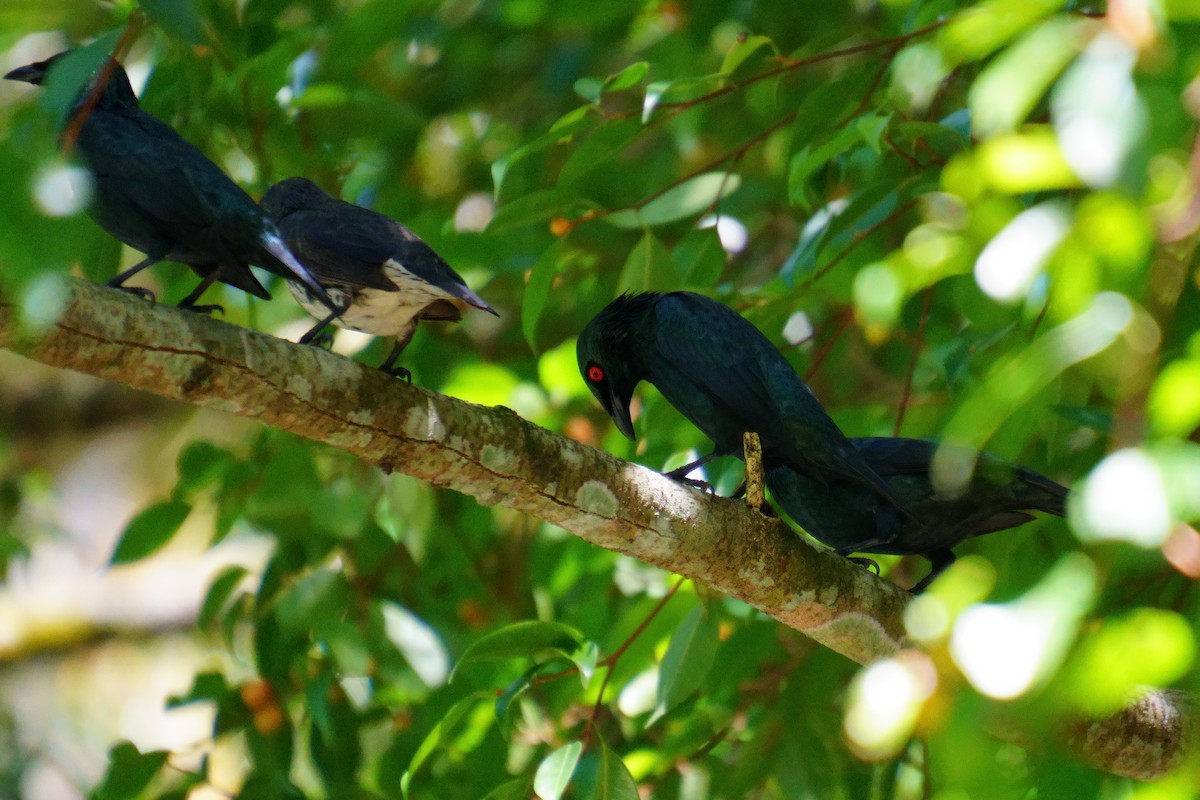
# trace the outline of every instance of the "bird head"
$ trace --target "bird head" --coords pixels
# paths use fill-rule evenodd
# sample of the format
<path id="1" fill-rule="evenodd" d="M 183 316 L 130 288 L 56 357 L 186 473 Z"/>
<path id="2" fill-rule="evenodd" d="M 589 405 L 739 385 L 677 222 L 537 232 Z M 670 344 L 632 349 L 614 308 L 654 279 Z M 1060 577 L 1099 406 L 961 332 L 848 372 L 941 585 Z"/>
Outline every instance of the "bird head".
<path id="1" fill-rule="evenodd" d="M 635 368 L 631 356 L 622 345 L 624 337 L 611 327 L 610 306 L 588 324 L 580 334 L 577 344 L 577 355 L 579 368 L 586 384 L 605 410 L 614 421 L 621 433 L 631 440 L 636 439 L 630 412 L 630 405 L 635 387 L 641 379 Z"/>
<path id="2" fill-rule="evenodd" d="M 43 84 L 53 64 L 65 56 L 70 51 L 64 51 L 45 60 L 18 67 L 10 71 L 3 76 L 6 80 L 20 81 L 39 86 Z"/>
<path id="3" fill-rule="evenodd" d="M 80 87 L 71 112 L 77 111 L 99 78 L 104 80 L 103 88 L 94 100 L 96 107 L 138 107 L 138 100 L 126 73 L 119 63 L 110 57 L 105 67 L 103 58 L 97 63 L 98 54 L 91 53 L 84 49 L 62 51 L 44 60 L 13 69 L 4 75 L 4 79 L 24 82 L 39 86 L 44 85 L 52 73 L 60 72 L 64 74 L 64 79 Z"/>
<path id="4" fill-rule="evenodd" d="M 292 177 L 274 184 L 262 199 L 260 205 L 264 212 L 274 220 L 279 220 L 291 213 L 302 210 L 317 208 L 330 204 L 334 199 L 312 181 L 301 177 Z"/>

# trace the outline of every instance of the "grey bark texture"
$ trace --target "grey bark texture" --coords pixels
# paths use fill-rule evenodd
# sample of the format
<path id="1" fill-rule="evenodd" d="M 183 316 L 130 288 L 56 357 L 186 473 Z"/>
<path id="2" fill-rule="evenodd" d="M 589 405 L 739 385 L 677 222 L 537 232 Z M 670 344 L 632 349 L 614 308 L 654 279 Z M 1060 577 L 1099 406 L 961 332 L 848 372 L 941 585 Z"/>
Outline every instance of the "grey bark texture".
<path id="1" fill-rule="evenodd" d="M 868 663 L 908 647 L 901 615 L 910 595 L 864 569 L 795 535 L 783 522 L 763 516 L 743 502 L 700 493 L 648 469 L 538 427 L 505 407 L 483 407 L 424 390 L 337 355 L 163 305 L 153 305 L 126 293 L 68 278 L 63 281 L 61 306 L 35 320 L 0 300 L 0 346 L 53 366 L 78 371 L 183 402 L 245 416 L 353 454 L 388 471 L 396 471 L 470 495 L 485 505 L 499 504 L 559 526 L 589 542 L 685 576 L 745 602 L 858 663 Z M 1144 779 L 1164 774 L 1182 758 L 1190 716 L 1177 693 L 1154 692 L 1154 714 L 1137 714 L 1147 701 L 1111 718 L 1080 724 L 1074 737 L 1083 758 L 1110 772 Z"/>

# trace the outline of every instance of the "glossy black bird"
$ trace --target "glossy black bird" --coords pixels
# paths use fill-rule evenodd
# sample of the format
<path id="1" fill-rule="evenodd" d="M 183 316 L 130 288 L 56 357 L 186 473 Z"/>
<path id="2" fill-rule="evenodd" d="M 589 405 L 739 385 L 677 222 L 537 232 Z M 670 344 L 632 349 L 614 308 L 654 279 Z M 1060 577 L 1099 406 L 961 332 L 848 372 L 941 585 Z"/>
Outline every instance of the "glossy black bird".
<path id="1" fill-rule="evenodd" d="M 629 406 L 636 385 L 644 379 L 656 386 L 666 399 L 715 443 L 714 455 L 742 455 L 744 432 L 759 433 L 765 466 L 786 465 L 811 479 L 818 486 L 844 482 L 881 501 L 870 506 L 879 519 L 864 530 L 864 544 L 878 543 L 895 535 L 905 514 L 890 489 L 851 444 L 782 354 L 760 331 L 734 311 L 715 301 L 691 292 L 624 294 L 601 311 L 582 331 L 577 344 L 578 366 L 593 394 L 627 437 L 635 439 Z"/>
<path id="2" fill-rule="evenodd" d="M 216 280 L 265 299 L 271 297 L 248 267 L 252 263 L 279 275 L 303 282 L 330 309 L 336 308 L 320 286 L 286 247 L 280 233 L 249 196 L 206 156 L 166 124 L 141 110 L 124 69 L 112 60 L 78 93 L 67 119 L 86 113 L 73 146 L 94 180 L 87 213 L 116 239 L 146 254 L 146 258 L 107 283 L 121 289 L 127 279 L 161 259 L 188 264 L 203 280 L 179 305 L 183 309 L 209 311 L 217 306 L 196 306 L 196 300 Z M 40 85 L 68 51 L 8 72 L 4 78 Z M 98 80 L 105 79 L 90 110 L 85 108 Z M 152 298 L 147 289 L 128 290 Z"/>
<path id="3" fill-rule="evenodd" d="M 276 222 L 290 248 L 338 304 L 338 314 L 328 313 L 305 283 L 289 279 L 288 286 L 296 300 L 320 322 L 299 340 L 309 342 L 330 323 L 377 336 L 396 336 L 396 343 L 380 368 L 390 373 L 408 376 L 407 370 L 394 364 L 412 336 L 419 320 L 458 321 L 467 305 L 498 315 L 434 250 L 404 225 L 382 214 L 331 196 L 311 181 L 296 176 L 274 184 L 263 198 L 262 209 Z"/>
<path id="4" fill-rule="evenodd" d="M 979 453 L 969 485 L 953 495 L 939 492 L 929 472 L 938 442 L 905 438 L 858 438 L 849 440 L 873 471 L 886 482 L 895 498 L 912 513 L 889 542 L 863 545 L 861 533 L 874 527 L 881 499 L 839 480 L 823 486 L 805 474 L 786 465 L 776 464 L 765 469 L 765 481 L 777 505 L 813 537 L 843 554 L 855 552 L 924 556 L 931 562 L 931 572 L 911 589 L 914 594 L 922 591 L 956 559 L 951 548 L 966 539 L 1022 525 L 1034 519 L 1031 510 L 1064 516 L 1067 489 L 1038 473 L 987 453 Z M 827 502 L 831 489 L 844 499 L 840 503 Z"/>

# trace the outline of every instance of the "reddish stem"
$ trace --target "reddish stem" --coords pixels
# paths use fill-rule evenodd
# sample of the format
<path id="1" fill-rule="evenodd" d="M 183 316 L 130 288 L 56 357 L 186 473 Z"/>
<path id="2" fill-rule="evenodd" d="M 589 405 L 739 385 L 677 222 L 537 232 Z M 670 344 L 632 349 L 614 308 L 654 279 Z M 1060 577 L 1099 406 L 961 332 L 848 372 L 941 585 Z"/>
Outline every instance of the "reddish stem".
<path id="1" fill-rule="evenodd" d="M 904 388 L 892 436 L 895 437 L 899 436 L 910 397 L 916 365 L 922 348 L 924 331 L 930 311 L 934 287 L 930 284 L 925 291 L 923 305 L 916 332 L 911 358 L 908 366 Z"/>
<path id="2" fill-rule="evenodd" d="M 69 155 L 82 130 L 83 125 L 94 109 L 107 84 L 119 64 L 119 60 L 125 56 L 140 33 L 143 23 L 142 14 L 136 13 L 130 17 L 122 34 L 112 51 L 109 58 L 105 60 L 91 88 L 83 102 L 70 118 L 62 138 L 62 148 L 64 155 Z"/>

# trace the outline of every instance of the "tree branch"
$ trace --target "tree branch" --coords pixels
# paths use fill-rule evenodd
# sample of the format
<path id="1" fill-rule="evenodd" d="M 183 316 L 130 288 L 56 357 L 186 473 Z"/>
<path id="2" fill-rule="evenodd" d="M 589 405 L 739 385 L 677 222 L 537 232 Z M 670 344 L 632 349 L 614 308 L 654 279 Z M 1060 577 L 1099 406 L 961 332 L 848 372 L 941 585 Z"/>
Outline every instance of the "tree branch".
<path id="1" fill-rule="evenodd" d="M 856 662 L 865 663 L 893 654 L 906 644 L 902 615 L 908 594 L 856 565 L 795 535 L 780 521 L 763 516 L 739 501 L 703 494 L 648 469 L 542 429 L 503 407 L 482 407 L 424 390 L 342 357 L 170 307 L 151 305 L 126 293 L 74 279 L 64 279 L 62 305 L 54 319 L 19 321 L 16 308 L 0 300 L 0 345 L 47 364 L 86 373 L 169 398 L 242 415 L 353 454 L 388 471 L 398 471 L 472 496 L 485 505 L 500 504 L 562 527 L 589 542 L 691 578 L 745 602 Z M 1182 755 L 1188 714 L 1176 694 L 1160 692 L 1153 697 L 1174 723 L 1154 726 L 1154 747 L 1146 747 L 1146 730 L 1132 729 L 1124 715 L 1090 723 L 1079 742 L 1083 757 L 1113 772 L 1142 778 L 1165 773 Z"/>

